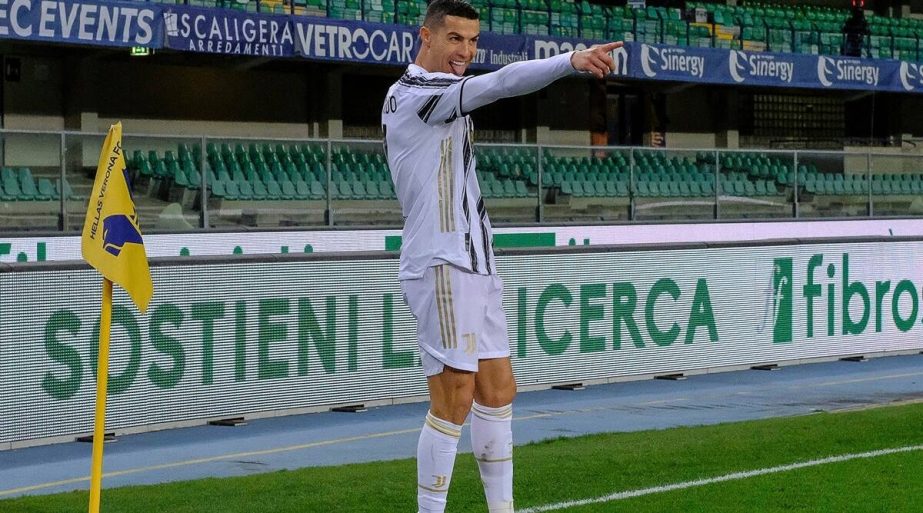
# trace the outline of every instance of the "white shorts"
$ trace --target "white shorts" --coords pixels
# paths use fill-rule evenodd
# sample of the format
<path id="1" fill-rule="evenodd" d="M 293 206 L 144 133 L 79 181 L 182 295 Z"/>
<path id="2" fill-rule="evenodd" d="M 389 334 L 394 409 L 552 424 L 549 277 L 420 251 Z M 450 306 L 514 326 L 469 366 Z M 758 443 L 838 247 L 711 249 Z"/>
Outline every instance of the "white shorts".
<path id="1" fill-rule="evenodd" d="M 425 376 L 437 375 L 447 366 L 460 370 L 476 372 L 478 368 L 478 360 L 509 357 L 510 352 L 506 318 L 502 305 L 503 282 L 498 276 L 474 274 L 448 264 L 428 268 L 421 279 L 401 280 L 403 296 L 417 322 L 417 330 Z"/>

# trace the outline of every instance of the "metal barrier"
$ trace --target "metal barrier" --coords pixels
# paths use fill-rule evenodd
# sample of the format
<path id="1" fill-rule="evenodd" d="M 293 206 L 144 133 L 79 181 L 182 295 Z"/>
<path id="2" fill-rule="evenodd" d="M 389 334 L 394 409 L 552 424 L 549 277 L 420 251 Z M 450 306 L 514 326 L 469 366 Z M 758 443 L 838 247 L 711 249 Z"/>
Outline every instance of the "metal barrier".
<path id="1" fill-rule="evenodd" d="M 923 156 L 914 149 L 847 151 L 781 150 L 670 149 L 620 147 L 478 144 L 476 152 L 482 192 L 494 224 L 804 218 L 851 218 L 881 216 L 917 216 L 923 214 Z M 380 141 L 228 138 L 126 134 L 123 141 L 140 216 L 146 232 L 252 227 L 400 226 L 402 218 Z M 104 134 L 2 130 L 2 179 L 0 185 L 0 232 L 43 231 L 77 232 L 81 227 Z"/>

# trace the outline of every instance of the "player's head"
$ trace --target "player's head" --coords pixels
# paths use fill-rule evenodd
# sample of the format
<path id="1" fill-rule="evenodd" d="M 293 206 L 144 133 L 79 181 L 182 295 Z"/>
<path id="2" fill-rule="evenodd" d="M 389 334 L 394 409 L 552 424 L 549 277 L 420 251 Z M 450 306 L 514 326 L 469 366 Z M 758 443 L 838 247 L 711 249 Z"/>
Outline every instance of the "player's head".
<path id="1" fill-rule="evenodd" d="M 475 54 L 480 28 L 478 11 L 464 0 L 434 0 L 429 4 L 423 25 L 420 30 L 421 46 L 415 63 L 430 72 L 440 72 L 463 75 Z"/>

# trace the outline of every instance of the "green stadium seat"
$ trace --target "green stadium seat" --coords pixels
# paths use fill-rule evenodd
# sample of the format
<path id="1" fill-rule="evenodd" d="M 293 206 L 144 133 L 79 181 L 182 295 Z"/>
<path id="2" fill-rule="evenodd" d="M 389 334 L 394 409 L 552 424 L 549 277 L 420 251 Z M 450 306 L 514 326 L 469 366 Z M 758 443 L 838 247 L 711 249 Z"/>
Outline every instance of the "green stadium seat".
<path id="1" fill-rule="evenodd" d="M 38 178 L 38 190 L 40 195 L 49 199 L 57 200 L 60 199 L 60 194 L 55 190 L 54 186 L 50 180 L 46 178 Z"/>
<path id="2" fill-rule="evenodd" d="M 503 197 L 509 198 L 513 198 L 517 196 L 515 185 L 513 181 L 508 179 L 502 181 L 503 193 Z"/>
<path id="3" fill-rule="evenodd" d="M 497 198 L 503 198 L 508 197 L 507 192 L 504 185 L 506 180 L 493 180 L 489 186 L 492 191 L 492 197 Z"/>
<path id="4" fill-rule="evenodd" d="M 177 162 L 176 156 L 172 150 L 167 150 L 164 152 L 164 156 L 163 160 L 168 166 L 173 163 Z"/>
<path id="5" fill-rule="evenodd" d="M 201 176 L 194 164 L 190 161 L 186 161 L 183 165 L 183 172 L 185 173 L 189 188 L 199 188 L 201 185 Z"/>
<path id="6" fill-rule="evenodd" d="M 191 148 L 188 144 L 181 143 L 177 145 L 178 158 L 181 162 L 194 161 L 198 160 L 194 154 Z"/>
<path id="7" fill-rule="evenodd" d="M 158 160 L 153 167 L 153 176 L 159 178 L 168 177 L 168 172 L 167 167 L 165 162 L 161 160 Z"/>
<path id="8" fill-rule="evenodd" d="M 245 173 L 237 163 L 233 162 L 228 168 L 228 172 L 233 180 L 238 182 L 256 179 L 255 173 L 252 166 L 248 166 L 248 172 Z M 219 178 L 221 178 L 220 173 L 219 174 Z"/>
<path id="9" fill-rule="evenodd" d="M 7 192 L 3 186 L 0 180 L 0 200 L 5 202 L 12 201 L 18 201 L 19 199 L 18 194 L 14 194 L 13 192 Z"/>
<path id="10" fill-rule="evenodd" d="M 396 193 L 393 187 L 393 183 L 389 180 L 384 180 L 379 182 L 379 189 L 384 197 L 387 199 L 396 199 Z"/>
<path id="11" fill-rule="evenodd" d="M 693 182 L 688 183 L 689 195 L 692 196 L 702 196 L 706 195 L 703 190 L 702 184 L 698 182 L 693 181 Z"/>
<path id="12" fill-rule="evenodd" d="M 295 198 L 303 200 L 311 198 L 311 189 L 307 182 L 299 179 L 294 182 L 294 189 L 295 187 L 294 196 Z M 284 188 L 284 182 L 283 185 Z"/>
<path id="13" fill-rule="evenodd" d="M 145 160 L 144 156 L 142 151 L 137 149 L 132 152 L 130 160 L 126 163 L 136 167 L 140 161 Z"/>
<path id="14" fill-rule="evenodd" d="M 530 196 L 525 183 L 525 182 L 521 180 L 515 180 L 514 184 L 516 192 L 516 196 L 522 198 Z"/>
<path id="15" fill-rule="evenodd" d="M 857 177 L 852 180 L 852 193 L 858 195 L 868 195 L 868 182 L 862 177 Z"/>
<path id="16" fill-rule="evenodd" d="M 257 181 L 247 182 L 252 189 L 252 195 L 253 199 L 258 200 L 263 200 L 270 199 L 268 191 L 266 186 L 263 181 L 255 180 Z"/>
<path id="17" fill-rule="evenodd" d="M 35 200 L 40 200 L 42 201 L 51 199 L 51 197 L 40 193 L 38 189 L 35 181 L 28 169 L 24 174 L 23 169 L 20 169 L 20 185 L 23 196 L 30 197 Z"/>
<path id="18" fill-rule="evenodd" d="M 593 188 L 592 196 L 600 197 L 601 198 L 609 195 L 606 191 L 606 182 L 593 182 L 585 185 L 584 188 L 591 187 Z"/>
<path id="19" fill-rule="evenodd" d="M 320 199 L 325 199 L 327 195 L 327 191 L 322 183 L 317 181 L 312 181 L 310 185 L 310 191 L 309 198 L 313 200 Z"/>
<path id="20" fill-rule="evenodd" d="M 274 199 L 286 199 L 284 200 L 292 199 L 294 195 L 292 194 L 286 194 L 283 189 L 282 183 L 291 185 L 290 181 L 286 179 L 284 182 L 273 181 L 268 183 L 266 186 L 269 198 Z"/>
<path id="21" fill-rule="evenodd" d="M 3 187 L 7 194 L 17 200 L 30 200 L 34 199 L 34 195 L 27 195 L 22 190 L 19 181 L 12 176 L 2 179 Z"/>
<path id="22" fill-rule="evenodd" d="M 80 196 L 76 195 L 73 189 L 66 178 L 62 180 L 58 178 L 55 182 L 56 191 L 58 195 L 63 197 L 68 200 L 79 200 L 83 199 Z"/>
<path id="23" fill-rule="evenodd" d="M 369 199 L 384 199 L 376 181 L 369 181 L 365 183 L 366 193 L 366 197 Z"/>
<path id="24" fill-rule="evenodd" d="M 237 185 L 238 189 L 238 193 L 239 199 L 243 200 L 247 200 L 260 199 L 255 197 L 255 193 L 254 189 L 253 184 L 260 183 L 257 181 L 251 182 L 245 180 L 241 181 L 234 181 Z"/>
<path id="25" fill-rule="evenodd" d="M 701 186 L 703 191 L 703 194 L 707 196 L 714 196 L 716 192 L 716 187 L 714 181 L 711 180 L 707 181 L 701 182 Z"/>
<path id="26" fill-rule="evenodd" d="M 352 197 L 355 199 L 368 199 L 368 195 L 365 186 L 363 182 L 356 182 L 351 185 L 352 189 Z"/>
<path id="27" fill-rule="evenodd" d="M 249 196 L 245 197 L 241 196 L 239 184 L 234 181 L 222 181 L 224 188 L 224 198 L 231 200 L 246 199 L 250 199 Z"/>
<path id="28" fill-rule="evenodd" d="M 223 168 L 219 168 L 216 174 L 217 181 L 218 180 L 223 181 L 228 182 L 226 181 L 231 181 L 232 179 L 227 169 Z"/>
<path id="29" fill-rule="evenodd" d="M 226 182 L 218 180 L 211 182 L 211 196 L 219 198 L 236 199 L 229 197 L 227 192 L 225 188 Z"/>
<path id="30" fill-rule="evenodd" d="M 919 194 L 922 189 L 923 191 L 923 184 L 921 184 L 916 175 L 912 174 L 906 176 L 909 178 L 907 180 L 910 185 L 910 189 L 912 194 Z"/>
<path id="31" fill-rule="evenodd" d="M 189 188 L 190 186 L 188 179 L 185 173 L 181 169 L 177 167 L 173 173 L 173 182 L 177 185 L 184 188 Z"/>
<path id="32" fill-rule="evenodd" d="M 595 190 L 592 184 L 578 181 L 573 183 L 572 186 L 574 190 L 575 195 L 579 197 L 591 197 L 595 195 Z"/>

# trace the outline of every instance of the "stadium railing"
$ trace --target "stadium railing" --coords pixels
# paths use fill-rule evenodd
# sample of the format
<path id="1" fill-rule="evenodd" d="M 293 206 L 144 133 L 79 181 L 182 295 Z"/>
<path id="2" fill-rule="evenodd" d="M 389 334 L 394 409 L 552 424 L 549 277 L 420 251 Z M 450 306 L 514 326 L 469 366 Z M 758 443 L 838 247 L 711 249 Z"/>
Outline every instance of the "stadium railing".
<path id="1" fill-rule="evenodd" d="M 686 8 L 605 6 L 582 0 L 471 0 L 472 4 L 480 13 L 484 28 L 494 33 L 540 35 L 601 40 L 623 40 L 684 46 L 731 48 L 746 50 L 832 55 L 840 55 L 843 43 L 843 26 L 850 13 L 849 9 L 807 5 L 783 5 L 756 3 L 735 6 L 712 2 L 686 2 Z M 421 24 L 426 7 L 424 0 L 137 0 L 231 9 L 270 14 L 303 15 L 417 26 Z M 923 20 L 880 16 L 868 13 L 869 33 L 864 40 L 863 57 L 923 62 Z"/>
<path id="2" fill-rule="evenodd" d="M 792 150 L 668 149 L 622 147 L 478 144 L 475 151 L 481 191 L 495 224 L 791 218 L 897 216 L 923 216 L 923 153 L 915 149 L 859 148 L 846 151 Z M 225 227 L 344 226 L 400 227 L 402 217 L 380 140 L 312 140 L 128 135 L 122 140 L 136 204 L 145 230 L 176 232 Z M 0 167 L 0 232 L 47 231 L 78 232 L 82 227 L 104 134 L 0 130 L 3 152 Z"/>

